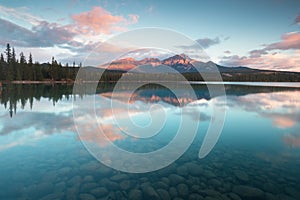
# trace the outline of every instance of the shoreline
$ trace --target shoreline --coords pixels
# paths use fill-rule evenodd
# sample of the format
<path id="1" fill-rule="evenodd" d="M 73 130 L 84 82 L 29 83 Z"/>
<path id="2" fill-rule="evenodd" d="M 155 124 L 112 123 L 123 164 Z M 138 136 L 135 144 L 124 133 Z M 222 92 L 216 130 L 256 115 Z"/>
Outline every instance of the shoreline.
<path id="1" fill-rule="evenodd" d="M 56 81 L 47 80 L 43 81 L 0 81 L 0 87 L 4 85 L 5 84 L 65 84 L 84 83 L 97 83 L 95 82 L 104 83 L 112 83 L 121 82 L 119 81 L 78 81 L 70 80 Z M 238 83 L 245 84 L 253 84 L 258 83 L 271 84 L 282 83 L 289 84 L 287 83 L 294 84 L 300 84 L 300 82 L 294 81 L 285 82 L 283 81 L 279 81 L 273 82 L 275 81 L 270 82 L 264 81 L 252 81 L 254 82 L 246 81 L 199 81 L 187 81 L 188 83 L 195 84 L 221 84 L 240 84 Z M 122 82 L 127 83 L 146 82 L 144 83 L 167 82 L 173 82 L 180 83 L 180 81 L 168 81 L 150 80 L 147 80 L 143 81 L 122 81 Z M 187 82 L 182 82 L 185 83 Z"/>
<path id="2" fill-rule="evenodd" d="M 63 83 L 68 84 L 72 84 L 75 82 L 73 81 L 66 80 L 64 81 L 56 81 L 46 80 L 44 81 L 14 81 L 4 83 L 6 84 L 61 84 Z"/>

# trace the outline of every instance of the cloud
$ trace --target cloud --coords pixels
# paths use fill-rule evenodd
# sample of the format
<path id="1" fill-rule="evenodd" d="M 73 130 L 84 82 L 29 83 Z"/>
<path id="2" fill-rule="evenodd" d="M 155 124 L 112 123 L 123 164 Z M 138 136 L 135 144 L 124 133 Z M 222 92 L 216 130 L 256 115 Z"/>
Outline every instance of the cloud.
<path id="1" fill-rule="evenodd" d="M 296 17 L 295 22 L 296 23 L 298 23 L 299 25 L 300 21 L 300 14 Z"/>
<path id="2" fill-rule="evenodd" d="M 0 19 L 0 27 L 6 27 L 0 29 L 0 36 L 1 36 L 0 40 L 0 44 L 4 46 L 7 43 L 9 43 L 15 46 L 15 45 L 20 46 L 28 46 L 28 39 L 30 39 L 30 40 L 34 38 L 34 33 L 29 30 L 6 20 L 2 19 Z"/>
<path id="3" fill-rule="evenodd" d="M 85 130 L 80 133 L 80 140 L 87 142 L 91 142 L 100 146 L 100 147 L 104 147 L 110 144 L 109 142 L 113 142 L 115 141 L 122 140 L 126 137 L 124 135 L 120 133 L 120 129 L 115 127 L 111 124 L 105 125 L 107 124 L 103 124 L 99 125 L 99 129 L 91 129 L 91 126 L 92 128 L 94 124 L 90 124 L 88 121 L 86 125 L 82 125 L 81 130 Z M 102 134 L 97 131 L 101 130 L 103 134 Z"/>
<path id="4" fill-rule="evenodd" d="M 268 93 L 250 94 L 246 96 L 237 97 L 231 96 L 227 96 L 228 101 L 233 105 L 237 105 L 247 111 L 254 112 L 265 118 L 271 119 L 274 126 L 278 128 L 290 128 L 295 127 L 299 124 L 300 120 L 299 110 L 300 108 L 300 102 L 297 100 L 300 93 L 299 91 L 285 91 L 281 92 L 273 92 L 272 94 Z"/>
<path id="5" fill-rule="evenodd" d="M 246 66 L 263 69 L 278 70 L 300 71 L 300 58 L 299 54 L 300 44 L 300 32 L 291 32 L 282 35 L 281 41 L 265 45 L 265 48 L 249 51 L 249 55 L 245 56 L 241 56 L 235 55 L 222 57 L 220 63 L 221 64 L 232 66 Z"/>
<path id="6" fill-rule="evenodd" d="M 283 34 L 280 42 L 273 43 L 266 46 L 267 47 L 263 49 L 265 50 L 285 50 L 296 49 L 300 49 L 300 33 L 298 32 L 291 32 L 289 33 Z"/>
<path id="7" fill-rule="evenodd" d="M 282 138 L 283 142 L 290 147 L 295 148 L 300 148 L 300 135 L 298 134 L 286 134 L 288 135 L 284 135 Z"/>
<path id="8" fill-rule="evenodd" d="M 18 20 L 23 22 L 28 23 L 32 25 L 36 25 L 41 21 L 45 20 L 41 18 L 33 15 L 27 12 L 27 8 L 26 7 L 12 8 L 7 7 L 0 5 L 0 14 L 6 18 L 7 18 L 11 20 Z"/>
<path id="9" fill-rule="evenodd" d="M 184 109 L 182 113 L 178 113 L 178 115 L 186 115 L 190 117 L 191 117 L 192 120 L 197 121 L 201 121 L 201 122 L 205 121 L 209 121 L 211 118 L 211 116 L 205 113 L 198 110 L 198 112 L 195 108 L 191 107 L 187 107 L 189 108 Z"/>
<path id="10" fill-rule="evenodd" d="M 270 70 L 296 71 L 300 71 L 300 58 L 297 54 L 293 55 L 286 53 L 271 53 L 273 54 L 257 55 L 253 54 L 249 56 L 240 56 L 236 55 L 228 56 L 224 56 L 219 63 L 226 66 L 232 66 L 230 67 L 241 66 L 247 66 L 255 68 Z"/>
<path id="11" fill-rule="evenodd" d="M 250 94 L 243 96 L 232 96 L 228 95 L 227 98 L 229 105 L 238 107 L 243 109 L 248 112 L 255 113 L 262 118 L 269 119 L 274 127 L 286 130 L 293 133 L 289 134 L 285 133 L 282 137 L 282 142 L 290 147 L 299 148 L 300 146 L 300 136 L 298 131 L 300 123 L 300 116 L 299 112 L 300 108 L 300 101 L 298 101 L 300 93 L 299 91 L 288 90 L 275 92 L 270 90 L 271 93 L 265 93 L 263 92 L 255 94 Z"/>
<path id="12" fill-rule="evenodd" d="M 184 53 L 189 53 L 189 57 L 192 54 L 198 55 L 202 53 L 198 51 L 202 51 L 200 47 L 203 47 L 201 48 L 206 49 L 214 45 L 221 43 L 221 39 L 218 37 L 217 37 L 213 39 L 209 38 L 206 38 L 198 39 L 195 41 L 199 44 L 186 45 L 182 45 L 178 46 L 177 47 L 184 50 L 186 52 Z"/>
<path id="13" fill-rule="evenodd" d="M 0 13 L 7 17 L 9 19 L 0 19 L 0 26 L 6 28 L 0 29 L 0 44 L 5 45 L 9 43 L 14 46 L 23 47 L 50 47 L 59 46 L 62 48 L 66 48 L 78 53 L 77 49 L 89 51 L 94 47 L 99 44 L 100 40 L 99 36 L 109 34 L 115 31 L 124 31 L 128 25 L 137 23 L 139 19 L 139 15 L 131 14 L 126 18 L 122 16 L 116 16 L 111 14 L 111 13 L 100 7 L 94 7 L 92 10 L 73 15 L 71 17 L 73 21 L 69 24 L 64 25 L 57 23 L 51 23 L 43 19 L 27 13 L 25 8 L 9 8 L 0 6 Z M 31 25 L 29 26 L 23 26 L 25 21 Z M 88 49 L 84 47 L 88 45 Z M 18 20 L 22 18 L 22 21 Z"/>
<path id="14" fill-rule="evenodd" d="M 139 16 L 134 14 L 130 14 L 128 15 L 130 20 L 127 22 L 130 24 L 134 24 L 138 22 L 139 18 Z"/>
<path id="15" fill-rule="evenodd" d="M 231 54 L 231 51 L 227 50 L 223 52 L 226 54 Z"/>
<path id="16" fill-rule="evenodd" d="M 213 39 L 209 38 L 204 38 L 196 40 L 202 47 L 206 49 L 207 48 L 211 47 L 211 46 L 219 44 L 221 41 L 219 37 L 217 37 Z"/>
<path id="17" fill-rule="evenodd" d="M 55 45 L 65 44 L 71 41 L 75 35 L 74 33 L 70 32 L 67 28 L 55 23 L 51 23 L 44 21 L 39 22 L 39 24 L 35 26 L 30 30 L 18 25 L 6 20 L 0 19 L 0 23 L 1 27 L 5 27 L 4 29 L 0 29 L 0 35 L 2 39 L 0 39 L 1 44 L 4 45 L 7 43 L 9 43 L 14 46 L 25 47 L 52 47 Z"/>
<path id="18" fill-rule="evenodd" d="M 273 118 L 274 122 L 273 120 L 274 125 L 275 125 L 280 128 L 290 128 L 296 125 L 296 123 L 295 119 L 292 119 L 288 117 L 282 116 L 276 116 Z"/>
<path id="19" fill-rule="evenodd" d="M 63 44 L 68 43 L 74 38 L 75 34 L 66 27 L 60 25 L 56 23 L 51 23 L 44 21 L 43 21 L 39 23 L 39 25 L 33 27 L 32 30 L 34 33 L 34 40 L 37 40 L 36 45 L 36 46 L 40 45 L 41 46 L 52 46 L 55 44 Z M 30 42 L 34 44 L 34 41 L 30 41 Z"/>
<path id="20" fill-rule="evenodd" d="M 137 15 L 130 14 L 128 19 L 124 18 L 123 16 L 113 15 L 109 12 L 101 7 L 93 7 L 91 11 L 84 12 L 77 14 L 72 15 L 71 17 L 74 21 L 74 25 L 76 26 L 77 31 L 83 34 L 89 34 L 93 35 L 100 34 L 109 34 L 115 31 L 121 31 L 125 30 L 125 25 L 137 23 L 138 19 Z"/>
<path id="21" fill-rule="evenodd" d="M 261 55 L 265 55 L 268 54 L 266 50 L 262 49 L 260 50 L 253 50 L 249 52 L 250 54 L 250 58 L 257 58 L 263 56 Z"/>
<path id="22" fill-rule="evenodd" d="M 154 9 L 154 6 L 152 5 L 150 5 L 146 10 L 147 13 L 153 13 Z"/>

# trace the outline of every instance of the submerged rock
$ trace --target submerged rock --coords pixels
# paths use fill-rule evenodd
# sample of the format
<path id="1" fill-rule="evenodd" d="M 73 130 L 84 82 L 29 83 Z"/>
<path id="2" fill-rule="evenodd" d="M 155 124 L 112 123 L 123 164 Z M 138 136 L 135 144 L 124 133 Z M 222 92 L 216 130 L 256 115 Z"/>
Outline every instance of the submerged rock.
<path id="1" fill-rule="evenodd" d="M 178 175 L 180 175 L 184 176 L 188 175 L 188 170 L 186 166 L 181 166 L 177 168 L 176 171 Z"/>
<path id="2" fill-rule="evenodd" d="M 169 194 L 166 190 L 162 189 L 158 189 L 157 192 L 160 198 L 164 200 L 170 200 L 171 199 Z"/>
<path id="3" fill-rule="evenodd" d="M 209 181 L 209 185 L 213 186 L 214 188 L 219 187 L 223 184 L 218 180 L 216 179 L 212 179 L 210 180 Z"/>
<path id="4" fill-rule="evenodd" d="M 76 198 L 78 191 L 78 189 L 74 188 L 68 188 L 65 193 L 66 195 L 66 199 L 78 199 Z"/>
<path id="5" fill-rule="evenodd" d="M 108 167 L 104 166 L 100 166 L 97 170 L 97 174 L 98 172 L 103 178 L 103 176 L 107 176 L 111 174 L 113 171 Z"/>
<path id="6" fill-rule="evenodd" d="M 165 177 L 164 177 L 160 179 L 163 181 L 161 182 L 163 182 L 167 185 L 171 184 L 170 183 L 169 179 Z"/>
<path id="7" fill-rule="evenodd" d="M 72 169 L 71 167 L 64 167 L 60 169 L 59 169 L 57 173 L 60 175 L 64 175 L 70 173 Z"/>
<path id="8" fill-rule="evenodd" d="M 203 173 L 204 176 L 208 178 L 215 178 L 216 176 L 212 171 L 208 170 L 204 170 Z"/>
<path id="9" fill-rule="evenodd" d="M 292 197 L 285 194 L 278 194 L 277 197 L 281 200 L 296 200 L 296 199 Z M 298 198 L 297 200 L 299 200 Z"/>
<path id="10" fill-rule="evenodd" d="M 87 162 L 89 163 L 85 163 L 81 165 L 79 169 L 82 171 L 96 172 L 99 166 L 97 162 Z"/>
<path id="11" fill-rule="evenodd" d="M 235 200 L 241 200 L 240 196 L 237 195 L 237 194 L 230 192 L 232 193 L 230 193 L 227 195 L 230 199 Z"/>
<path id="12" fill-rule="evenodd" d="M 72 177 L 67 183 L 67 185 L 72 186 L 79 184 L 81 184 L 82 180 L 82 178 L 81 177 L 77 175 L 77 176 Z"/>
<path id="13" fill-rule="evenodd" d="M 121 190 L 128 190 L 131 186 L 132 185 L 130 180 L 123 180 L 125 181 L 121 181 L 120 186 Z"/>
<path id="14" fill-rule="evenodd" d="M 105 196 L 109 193 L 107 189 L 104 187 L 98 187 L 96 188 L 91 190 L 90 193 L 91 193 L 97 197 L 101 197 Z"/>
<path id="15" fill-rule="evenodd" d="M 239 180 L 244 181 L 244 182 L 249 181 L 249 177 L 248 174 L 247 174 L 243 171 L 239 170 L 235 170 L 234 173 L 234 174 Z"/>
<path id="16" fill-rule="evenodd" d="M 286 187 L 285 190 L 286 194 L 287 194 L 295 198 L 300 199 L 300 191 L 299 191 L 292 187 Z"/>
<path id="17" fill-rule="evenodd" d="M 261 190 L 257 188 L 249 186 L 243 185 L 237 185 L 239 186 L 234 186 L 233 188 L 233 192 L 237 194 L 242 197 L 253 198 L 262 198 L 264 196 L 264 192 Z"/>
<path id="18" fill-rule="evenodd" d="M 177 185 L 180 183 L 185 182 L 185 179 L 181 176 L 174 174 L 172 174 L 168 176 L 170 183 L 172 186 Z"/>
<path id="19" fill-rule="evenodd" d="M 165 182 L 160 181 L 156 183 L 154 187 L 158 189 L 163 189 L 168 190 L 169 187 L 168 186 Z"/>
<path id="20" fill-rule="evenodd" d="M 111 198 L 112 199 L 122 200 L 126 200 L 129 199 L 125 197 L 127 196 L 125 192 L 121 191 L 116 191 L 114 194 L 115 198 Z M 110 199 L 109 197 L 106 199 Z"/>
<path id="21" fill-rule="evenodd" d="M 196 193 L 200 192 L 201 188 L 199 185 L 193 185 L 191 188 L 192 192 L 196 192 Z"/>
<path id="22" fill-rule="evenodd" d="M 277 194 L 281 191 L 279 189 L 275 184 L 268 182 L 263 185 L 263 189 L 264 191 L 272 193 Z"/>
<path id="23" fill-rule="evenodd" d="M 144 195 L 146 199 L 157 200 L 155 199 L 160 199 L 158 194 L 157 193 L 154 189 L 153 187 L 149 186 L 148 187 L 144 187 L 142 188 L 143 192 Z"/>
<path id="24" fill-rule="evenodd" d="M 36 186 L 36 191 L 40 194 L 38 195 L 44 196 L 44 195 L 52 193 L 54 187 L 52 183 L 44 182 L 45 183 L 41 183 L 37 185 Z"/>
<path id="25" fill-rule="evenodd" d="M 81 194 L 79 196 L 81 200 L 96 200 L 96 198 L 92 195 L 85 193 Z"/>
<path id="26" fill-rule="evenodd" d="M 86 183 L 82 185 L 80 190 L 83 192 L 90 191 L 90 190 L 95 188 L 99 185 L 98 184 L 89 182 L 90 183 Z"/>
<path id="27" fill-rule="evenodd" d="M 196 193 L 193 193 L 189 195 L 189 200 L 203 200 L 204 198 L 200 195 Z"/>
<path id="28" fill-rule="evenodd" d="M 183 184 L 179 184 L 177 187 L 177 189 L 179 196 L 185 197 L 186 196 L 189 194 L 189 187 L 188 189 L 187 185 Z"/>
<path id="29" fill-rule="evenodd" d="M 101 185 L 106 187 L 109 188 L 111 189 L 109 190 L 118 190 L 119 188 L 119 184 L 116 183 L 109 180 L 110 179 L 105 178 L 101 180 L 100 183 Z"/>
<path id="30" fill-rule="evenodd" d="M 85 176 L 83 180 L 85 182 L 93 182 L 94 180 L 94 178 L 92 176 L 88 175 L 89 176 Z"/>
<path id="31" fill-rule="evenodd" d="M 202 190 L 201 193 L 205 194 L 206 196 L 215 197 L 220 197 L 221 195 L 221 193 L 213 189 L 204 189 L 206 190 Z"/>
<path id="32" fill-rule="evenodd" d="M 174 198 L 178 196 L 178 193 L 175 187 L 171 187 L 170 189 L 169 187 L 169 193 L 172 198 Z"/>
<path id="33" fill-rule="evenodd" d="M 113 181 L 119 181 L 129 179 L 129 177 L 127 175 L 123 174 L 119 174 L 112 176 L 110 179 Z"/>
<path id="34" fill-rule="evenodd" d="M 202 167 L 194 163 L 191 162 L 186 164 L 185 165 L 188 170 L 188 173 L 192 175 L 193 176 L 201 176 L 199 175 L 203 174 L 203 170 Z"/>
<path id="35" fill-rule="evenodd" d="M 129 194 L 128 198 L 132 200 L 142 200 L 143 198 L 143 196 L 141 190 L 135 189 L 134 189 L 130 191 Z"/>
<path id="36" fill-rule="evenodd" d="M 211 197 L 208 196 L 207 198 L 206 196 L 204 200 L 221 200 L 219 198 Z"/>
<path id="37" fill-rule="evenodd" d="M 280 200 L 278 196 L 276 196 L 273 194 L 269 193 L 265 193 L 265 199 L 268 200 Z"/>

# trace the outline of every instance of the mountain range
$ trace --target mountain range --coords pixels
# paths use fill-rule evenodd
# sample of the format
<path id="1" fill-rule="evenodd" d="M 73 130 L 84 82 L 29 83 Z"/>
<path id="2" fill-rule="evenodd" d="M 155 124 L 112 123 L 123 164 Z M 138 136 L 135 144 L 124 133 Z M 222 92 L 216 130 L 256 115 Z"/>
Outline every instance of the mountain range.
<path id="1" fill-rule="evenodd" d="M 145 58 L 141 60 L 137 60 L 133 58 L 125 58 L 114 61 L 112 63 L 101 66 L 110 70 L 114 70 L 139 73 L 177 73 L 175 72 L 183 73 L 206 72 L 214 72 L 217 68 L 221 72 L 253 72 L 258 70 L 246 67 L 238 66 L 240 67 L 226 67 L 218 65 L 211 61 L 207 62 L 203 62 L 192 59 L 184 54 L 176 55 L 160 60 L 157 58 Z M 266 70 L 259 70 L 260 71 L 268 71 Z"/>
<path id="2" fill-rule="evenodd" d="M 220 73 L 224 81 L 255 81 L 262 82 L 260 81 L 271 82 L 300 82 L 300 73 L 298 72 L 279 71 L 271 70 L 265 70 L 255 69 L 243 66 L 231 67 L 222 66 L 214 63 L 213 61 L 204 62 L 193 59 L 184 54 L 176 55 L 161 60 L 157 58 L 146 58 L 139 60 L 132 58 L 125 58 L 119 59 L 107 64 L 100 66 L 100 69 L 106 69 L 105 71 L 116 73 L 120 73 L 133 74 L 132 77 L 137 76 L 141 76 L 137 74 L 148 74 L 147 78 L 157 74 L 161 77 L 165 74 L 169 74 L 169 77 L 178 72 L 184 75 L 188 80 L 193 81 L 199 81 L 203 80 L 200 74 L 202 73 L 215 75 L 218 71 Z M 211 79 L 212 82 L 215 79 Z"/>

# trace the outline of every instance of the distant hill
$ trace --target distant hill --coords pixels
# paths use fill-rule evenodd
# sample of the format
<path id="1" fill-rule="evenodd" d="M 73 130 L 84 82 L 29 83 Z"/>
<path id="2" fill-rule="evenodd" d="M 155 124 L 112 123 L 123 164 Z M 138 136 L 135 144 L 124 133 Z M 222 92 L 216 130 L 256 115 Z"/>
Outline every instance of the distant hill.
<path id="1" fill-rule="evenodd" d="M 300 82 L 300 73 L 298 72 L 279 71 L 271 70 L 260 70 L 242 66 L 234 67 L 229 67 L 218 65 L 211 61 L 207 62 L 203 62 L 192 59 L 184 54 L 180 54 L 161 60 L 154 58 L 145 58 L 141 60 L 137 60 L 133 58 L 125 58 L 114 61 L 112 63 L 101 66 L 108 72 L 130 73 L 133 74 L 148 74 L 149 77 L 156 75 L 169 74 L 168 76 L 179 72 L 185 76 L 189 80 L 198 81 L 202 81 L 201 73 L 209 74 L 213 75 L 219 71 L 224 81 L 271 81 L 278 82 L 276 81 L 287 82 Z M 134 75 L 137 76 L 142 76 L 140 75 Z"/>

